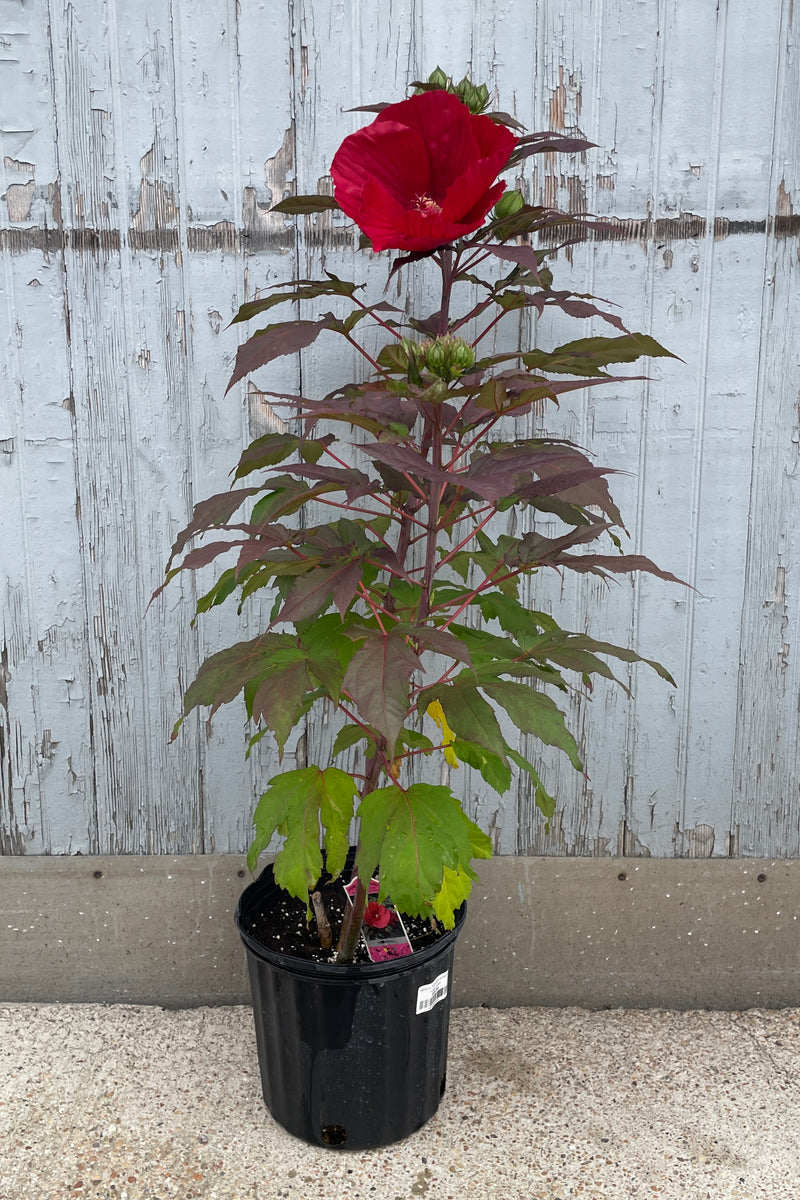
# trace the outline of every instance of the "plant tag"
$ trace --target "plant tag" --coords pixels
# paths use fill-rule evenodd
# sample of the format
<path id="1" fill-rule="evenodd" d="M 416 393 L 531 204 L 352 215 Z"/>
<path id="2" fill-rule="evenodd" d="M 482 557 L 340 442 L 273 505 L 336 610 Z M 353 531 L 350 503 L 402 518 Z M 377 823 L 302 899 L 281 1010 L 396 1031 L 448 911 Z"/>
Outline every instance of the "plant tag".
<path id="1" fill-rule="evenodd" d="M 412 954 L 412 947 L 401 917 L 388 897 L 378 905 L 379 882 L 373 878 L 368 889 L 368 905 L 362 932 L 362 938 L 371 961 L 378 963 Z M 353 903 L 357 885 L 357 876 L 343 887 L 349 902 Z"/>
<path id="2" fill-rule="evenodd" d="M 448 995 L 449 972 L 445 971 L 428 984 L 420 986 L 417 993 L 416 1010 L 417 1015 L 429 1011 Z"/>

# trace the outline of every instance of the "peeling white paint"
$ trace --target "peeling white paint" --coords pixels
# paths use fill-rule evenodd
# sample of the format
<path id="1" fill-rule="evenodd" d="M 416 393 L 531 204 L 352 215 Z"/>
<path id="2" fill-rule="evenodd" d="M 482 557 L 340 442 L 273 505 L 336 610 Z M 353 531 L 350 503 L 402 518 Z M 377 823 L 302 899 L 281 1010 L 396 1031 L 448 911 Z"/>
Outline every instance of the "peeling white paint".
<path id="1" fill-rule="evenodd" d="M 210 733 L 166 745 L 180 695 L 203 654 L 237 635 L 227 608 L 192 633 L 175 596 L 166 594 L 144 615 L 170 544 L 194 500 L 224 486 L 245 438 L 284 426 L 260 387 L 295 387 L 299 363 L 281 359 L 269 384 L 261 377 L 224 397 L 236 335 L 225 327 L 239 303 L 293 274 L 353 273 L 353 234 L 330 216 L 299 224 L 268 211 L 284 194 L 330 190 L 326 169 L 342 136 L 369 118 L 346 110 L 396 96 L 435 62 L 489 80 L 500 103 L 533 127 L 574 131 L 599 145 L 589 153 L 528 161 L 519 182 L 529 200 L 604 214 L 617 223 L 618 240 L 577 247 L 558 263 L 562 286 L 617 299 L 626 323 L 664 340 L 683 360 L 651 371 L 652 380 L 572 399 L 545 422 L 624 471 L 614 485 L 636 547 L 695 585 L 687 595 L 650 581 L 606 592 L 594 581 L 541 580 L 533 600 L 566 609 L 573 626 L 637 645 L 679 675 L 676 695 L 642 668 L 630 676 L 633 698 L 600 683 L 590 705 L 579 691 L 566 700 L 590 774 L 582 781 L 554 752 L 539 755 L 559 808 L 547 831 L 523 785 L 499 799 L 466 771 L 453 777 L 501 851 L 596 855 L 800 854 L 800 721 L 797 359 L 797 109 L 800 92 L 789 0 L 772 7 L 754 28 L 751 4 L 636 6 L 622 0 L 496 7 L 451 0 L 446 22 L 436 8 L 399 0 L 366 8 L 309 0 L 296 23 L 256 6 L 228 6 L 223 35 L 195 3 L 139 10 L 119 0 L 113 28 L 99 0 L 56 0 L 45 13 L 36 6 L 15 6 L 0 95 L 0 492 L 8 537 L 0 538 L 0 846 L 5 853 L 241 850 L 249 840 L 252 799 L 276 762 L 265 740 L 245 765 L 242 712 L 218 713 Z M 303 358 L 303 387 L 322 393 L 351 360 L 327 353 Z M 286 761 L 314 761 L 331 744 L 334 723 L 320 720 L 287 749 Z M 603 330 L 543 322 L 534 335 L 542 346 Z M 366 279 L 377 295 L 386 283 L 386 260 L 371 260 Z M 428 303 L 421 283 L 410 300 Z"/>

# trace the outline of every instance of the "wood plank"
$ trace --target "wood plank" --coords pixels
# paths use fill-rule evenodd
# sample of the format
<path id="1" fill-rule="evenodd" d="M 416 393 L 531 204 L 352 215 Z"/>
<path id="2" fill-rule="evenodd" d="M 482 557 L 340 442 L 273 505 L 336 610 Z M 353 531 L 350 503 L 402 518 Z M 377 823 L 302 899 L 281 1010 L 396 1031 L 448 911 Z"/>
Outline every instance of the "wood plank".
<path id="1" fill-rule="evenodd" d="M 516 181 L 530 198 L 616 217 L 614 238 L 559 254 L 558 282 L 618 300 L 627 323 L 666 342 L 685 363 L 658 362 L 651 382 L 580 393 L 525 427 L 569 436 L 621 471 L 613 484 L 636 548 L 695 584 L 691 593 L 649 578 L 607 590 L 595 580 L 540 578 L 530 602 L 563 614 L 564 624 L 637 647 L 674 670 L 677 693 L 643 669 L 624 674 L 634 698 L 600 683 L 590 703 L 578 691 L 568 702 L 589 776 L 582 780 L 560 755 L 524 747 L 545 769 L 560 810 L 548 833 L 521 783 L 497 798 L 465 768 L 451 782 L 505 853 L 682 855 L 799 852 L 794 574 L 798 568 L 796 505 L 797 194 L 796 133 L 800 116 L 793 5 L 768 4 L 756 23 L 743 0 L 720 5 L 616 0 L 539 4 L 454 0 L 448 9 L 402 0 L 367 6 L 300 0 L 279 13 L 229 0 L 212 14 L 157 0 L 143 22 L 127 0 L 59 0 L 48 12 L 0 0 L 0 377 L 11 384 L 0 399 L 0 489 L 11 538 L 0 538 L 5 653 L 0 670 L 0 844 L 12 853 L 236 851 L 248 843 L 251 806 L 278 763 L 268 738 L 246 763 L 247 728 L 241 704 L 219 712 L 210 732 L 194 717 L 174 746 L 166 743 L 185 688 L 205 654 L 264 626 L 264 596 L 240 619 L 225 605 L 191 632 L 187 614 L 210 575 L 177 582 L 144 614 L 172 541 L 196 500 L 225 486 L 240 447 L 275 418 L 260 388 L 301 386 L 314 395 L 364 371 L 354 354 L 332 337 L 223 394 L 242 328 L 226 328 L 238 305 L 279 280 L 329 269 L 366 283 L 368 296 L 382 295 L 390 257 L 359 254 L 347 221 L 325 217 L 293 224 L 265 211 L 279 193 L 329 190 L 328 166 L 343 136 L 370 118 L 345 112 L 356 104 L 395 99 L 436 65 L 489 82 L 498 101 L 530 126 L 580 132 L 599 145 L 588 154 L 528 160 Z M 510 323 L 494 342 L 549 345 L 604 328 L 550 317 L 534 326 Z M 420 311 L 436 308 L 435 274 L 422 268 L 393 279 L 389 298 Z M 289 745 L 284 767 L 326 754 L 335 729 L 324 715 Z"/>
<path id="2" fill-rule="evenodd" d="M 759 333 L 760 348 L 750 495 L 750 518 L 746 559 L 738 692 L 732 820 L 738 854 L 754 854 L 765 844 L 780 846 L 782 855 L 800 856 L 800 816 L 797 768 L 800 736 L 797 696 L 800 683 L 797 649 L 799 611 L 795 583 L 800 555 L 796 515 L 800 501 L 797 464 L 798 430 L 798 347 L 800 343 L 799 265 L 796 238 L 780 236 L 778 219 L 794 217 L 800 195 L 800 170 L 797 157 L 797 132 L 800 120 L 800 79 L 793 6 L 783 6 L 779 61 L 776 74 L 776 106 L 769 179 L 769 230 L 763 264 L 763 303 Z"/>

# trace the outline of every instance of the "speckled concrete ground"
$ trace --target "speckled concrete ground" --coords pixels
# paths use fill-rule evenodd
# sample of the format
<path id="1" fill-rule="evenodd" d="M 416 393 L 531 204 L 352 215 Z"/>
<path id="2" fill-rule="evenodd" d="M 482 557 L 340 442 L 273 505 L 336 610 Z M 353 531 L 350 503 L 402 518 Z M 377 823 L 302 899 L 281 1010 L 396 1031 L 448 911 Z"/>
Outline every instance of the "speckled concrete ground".
<path id="1" fill-rule="evenodd" d="M 460 1009 L 453 1012 L 447 1092 L 438 1115 L 411 1139 L 382 1151 L 350 1153 L 310 1149 L 276 1126 L 262 1105 L 250 1009 L 239 1007 L 171 1011 L 137 1006 L 10 1006 L 0 1008 L 0 1200 L 64 1200 L 90 1196 L 125 1200 L 407 1200 L 541 1200 L 567 1197 L 664 1200 L 800 1200 L 800 1010 L 744 1013 L 527 1009 Z"/>

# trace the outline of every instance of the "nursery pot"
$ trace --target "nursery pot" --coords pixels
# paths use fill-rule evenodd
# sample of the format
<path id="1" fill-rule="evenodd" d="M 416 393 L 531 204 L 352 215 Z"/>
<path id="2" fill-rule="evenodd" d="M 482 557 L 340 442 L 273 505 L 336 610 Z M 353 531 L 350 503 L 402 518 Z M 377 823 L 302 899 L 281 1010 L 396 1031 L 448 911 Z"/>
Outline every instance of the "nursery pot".
<path id="1" fill-rule="evenodd" d="M 249 932 L 251 917 L 281 899 L 270 866 L 242 893 L 234 919 L 246 949 L 253 1004 L 260 1072 L 265 1103 L 273 1117 L 293 1135 L 318 1145 L 346 1149 L 374 1148 L 400 1140 L 421 1127 L 436 1111 L 445 1088 L 452 966 L 456 939 L 465 916 L 465 905 L 457 912 L 455 927 L 432 944 L 406 957 L 382 963 L 344 965 L 311 962 L 263 947 Z"/>

